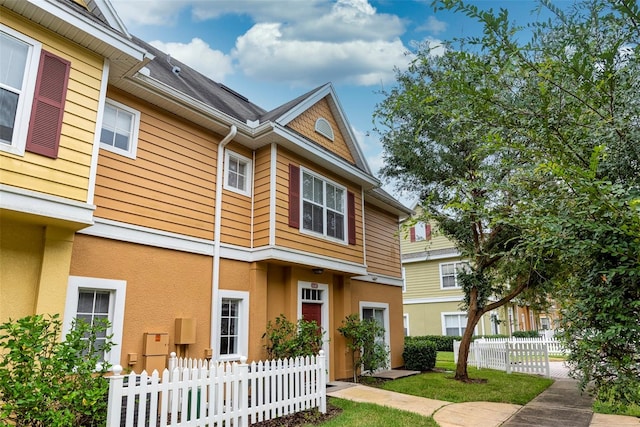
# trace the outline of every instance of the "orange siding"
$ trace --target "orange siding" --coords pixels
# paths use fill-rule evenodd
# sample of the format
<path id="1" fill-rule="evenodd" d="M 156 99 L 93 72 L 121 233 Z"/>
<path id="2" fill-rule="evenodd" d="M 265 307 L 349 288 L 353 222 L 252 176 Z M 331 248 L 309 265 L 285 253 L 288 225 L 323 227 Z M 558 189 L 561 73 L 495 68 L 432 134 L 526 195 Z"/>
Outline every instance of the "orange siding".
<path id="1" fill-rule="evenodd" d="M 108 97 L 140 111 L 141 119 L 136 160 L 105 150 L 100 150 L 96 184 L 95 203 L 98 207 L 94 216 L 210 240 L 213 236 L 217 143 L 221 137 L 179 119 L 166 112 L 132 98 L 127 98 L 118 90 L 109 90 Z"/>
<path id="2" fill-rule="evenodd" d="M 283 149 L 279 149 L 277 162 L 276 211 L 276 245 L 339 259 L 350 262 L 360 263 L 364 262 L 362 239 L 362 205 L 360 189 L 325 170 L 317 168 L 312 164 Z M 341 244 L 330 240 L 304 234 L 297 229 L 289 227 L 288 218 L 289 164 L 291 163 L 304 167 L 317 173 L 345 187 L 355 194 L 356 226 L 356 245 Z M 345 222 L 347 219 L 345 214 Z"/>
<path id="3" fill-rule="evenodd" d="M 369 273 L 376 273 L 396 277 L 401 277 L 400 245 L 398 231 L 398 220 L 397 216 L 387 213 L 374 206 L 366 204 L 365 209 L 366 253 L 367 268 Z"/>
<path id="4" fill-rule="evenodd" d="M 270 207 L 270 171 L 271 147 L 268 146 L 256 151 L 254 186 L 254 247 L 265 246 L 269 244 L 269 229 Z"/>
<path id="5" fill-rule="evenodd" d="M 326 98 L 324 98 L 290 122 L 287 126 L 296 131 L 353 164 L 355 163 L 354 159 L 349 148 L 346 143 Z M 332 141 L 315 131 L 315 126 L 316 120 L 321 117 L 330 123 L 334 133 L 334 140 Z"/>

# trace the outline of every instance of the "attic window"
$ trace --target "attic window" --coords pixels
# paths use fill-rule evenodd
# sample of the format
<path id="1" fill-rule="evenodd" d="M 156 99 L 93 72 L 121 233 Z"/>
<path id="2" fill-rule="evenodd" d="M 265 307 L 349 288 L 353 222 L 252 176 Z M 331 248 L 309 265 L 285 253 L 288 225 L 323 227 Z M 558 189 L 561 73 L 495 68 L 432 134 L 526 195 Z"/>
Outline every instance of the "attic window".
<path id="1" fill-rule="evenodd" d="M 322 118 L 318 118 L 316 121 L 315 126 L 315 131 L 320 134 L 332 141 L 334 141 L 334 133 L 332 128 L 330 124 L 326 119 Z"/>

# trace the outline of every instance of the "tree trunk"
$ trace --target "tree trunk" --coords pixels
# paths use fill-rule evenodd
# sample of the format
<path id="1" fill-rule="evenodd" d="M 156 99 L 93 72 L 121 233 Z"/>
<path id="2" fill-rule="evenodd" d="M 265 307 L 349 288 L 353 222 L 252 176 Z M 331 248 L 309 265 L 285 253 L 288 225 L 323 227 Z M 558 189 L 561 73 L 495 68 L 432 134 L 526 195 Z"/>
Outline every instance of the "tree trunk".
<path id="1" fill-rule="evenodd" d="M 466 328 L 461 340 L 458 356 L 458 360 L 456 368 L 455 379 L 461 381 L 469 381 L 467 366 L 470 345 L 474 330 L 484 311 L 478 309 L 477 301 L 478 293 L 478 289 L 474 287 L 470 290 L 470 297 L 469 306 L 467 314 L 468 318 Z"/>

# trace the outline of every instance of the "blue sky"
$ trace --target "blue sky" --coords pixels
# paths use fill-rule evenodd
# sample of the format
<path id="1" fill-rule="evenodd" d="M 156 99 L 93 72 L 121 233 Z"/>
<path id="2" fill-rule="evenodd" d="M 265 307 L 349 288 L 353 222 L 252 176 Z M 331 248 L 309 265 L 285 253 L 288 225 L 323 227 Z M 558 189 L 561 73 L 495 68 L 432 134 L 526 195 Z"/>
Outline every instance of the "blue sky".
<path id="1" fill-rule="evenodd" d="M 265 109 L 269 110 L 329 81 L 333 83 L 342 106 L 373 170 L 377 171 L 382 164 L 381 145 L 372 130 L 372 115 L 376 104 L 383 99 L 380 90 L 390 88 L 394 82 L 394 67 L 405 69 L 417 44 L 428 43 L 437 46 L 440 41 L 479 34 L 481 27 L 464 15 L 433 10 L 430 0 L 127 0 L 111 1 L 130 32 L 215 80 L 234 89 Z M 472 2 L 483 8 L 508 8 L 512 19 L 522 24 L 538 19 L 534 1 L 487 1 Z"/>

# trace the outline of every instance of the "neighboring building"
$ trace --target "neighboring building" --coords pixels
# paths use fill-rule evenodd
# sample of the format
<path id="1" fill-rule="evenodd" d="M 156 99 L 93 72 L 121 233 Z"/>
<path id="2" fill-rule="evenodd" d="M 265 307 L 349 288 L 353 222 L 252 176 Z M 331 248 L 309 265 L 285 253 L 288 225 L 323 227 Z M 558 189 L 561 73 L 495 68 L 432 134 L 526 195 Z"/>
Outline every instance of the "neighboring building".
<path id="1" fill-rule="evenodd" d="M 463 291 L 457 280 L 457 272 L 468 264 L 469 260 L 463 258 L 450 240 L 439 233 L 435 224 L 419 222 L 401 232 L 402 261 L 405 284 L 403 291 L 404 329 L 406 335 L 414 336 L 433 335 L 462 335 L 466 329 L 467 313 L 461 307 L 464 297 Z M 538 330 L 536 316 L 528 307 L 520 307 L 514 304 L 509 304 L 484 315 L 474 331 L 475 335 L 490 335 L 499 334 L 510 335 L 515 331 Z M 415 207 L 416 213 L 420 214 L 420 207 Z"/>
<path id="2" fill-rule="evenodd" d="M 336 330 L 351 312 L 378 319 L 384 324 L 392 368 L 402 366 L 402 279 L 398 225 L 411 211 L 382 191 L 366 162 L 331 84 L 323 85 L 269 112 L 129 34 L 107 0 L 0 1 L 0 87 L 4 111 L 0 118 L 0 322 L 35 313 L 63 313 L 66 329 L 74 317 L 110 319 L 116 347 L 105 357 L 135 371 L 163 368 L 170 350 L 192 357 L 211 357 L 217 360 L 264 359 L 263 336 L 268 322 L 283 313 L 288 319 L 316 319 L 327 332 L 325 344 L 330 379 L 351 377 L 351 363 L 344 339 Z"/>

